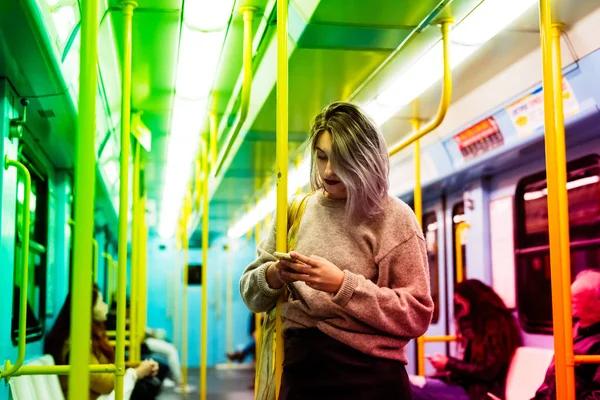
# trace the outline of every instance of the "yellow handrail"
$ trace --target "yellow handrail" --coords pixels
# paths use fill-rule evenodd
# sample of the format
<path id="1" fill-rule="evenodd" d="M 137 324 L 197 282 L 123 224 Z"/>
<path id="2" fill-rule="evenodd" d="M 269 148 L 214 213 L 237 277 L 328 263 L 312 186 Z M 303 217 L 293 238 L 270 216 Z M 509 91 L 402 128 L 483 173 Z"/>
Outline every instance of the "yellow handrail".
<path id="1" fill-rule="evenodd" d="M 92 293 L 92 247 L 90 242 L 93 238 L 94 218 L 94 197 L 96 176 L 95 175 L 96 159 L 95 148 L 96 112 L 98 37 L 98 0 L 82 1 L 80 64 L 78 122 L 74 168 L 74 218 L 77 224 L 74 235 L 71 312 L 70 353 L 70 364 L 71 370 L 68 381 L 68 400 L 81 399 L 89 397 L 89 369 L 91 326 Z"/>
<path id="2" fill-rule="evenodd" d="M 244 25 L 243 54 L 243 80 L 239 116 L 237 119 L 232 133 L 228 139 L 223 152 L 218 156 L 217 167 L 214 172 L 215 176 L 219 173 L 223 166 L 244 123 L 247 118 L 250 102 L 252 83 L 252 22 L 254 13 L 257 11 L 257 8 L 250 6 L 242 6 L 239 11 L 243 13 Z"/>
<path id="3" fill-rule="evenodd" d="M 139 295 L 138 318 L 138 349 L 138 363 L 141 359 L 141 343 L 145 336 L 147 320 L 147 235 L 147 227 L 145 221 L 145 206 L 146 205 L 145 193 L 142 197 L 140 204 L 140 238 L 139 261 L 140 265 L 139 272 L 139 287 L 138 291 Z"/>
<path id="4" fill-rule="evenodd" d="M 440 105 L 436 117 L 421 130 L 415 133 L 408 138 L 394 145 L 389 151 L 389 155 L 391 156 L 397 153 L 423 137 L 438 127 L 444 119 L 450 104 L 452 89 L 452 80 L 449 51 L 449 33 L 452 20 L 445 20 L 441 22 L 442 39 L 443 45 L 443 69 L 444 67 L 442 92 Z"/>
<path id="5" fill-rule="evenodd" d="M 99 246 L 98 242 L 94 237 L 92 240 L 93 253 L 92 251 L 93 272 L 93 281 L 97 283 L 98 281 L 98 275 L 99 253 Z"/>
<path id="6" fill-rule="evenodd" d="M 72 367 L 69 365 L 56 365 L 52 366 L 22 366 L 16 373 L 12 375 L 13 377 L 27 375 L 68 375 L 70 372 Z M 116 370 L 116 366 L 113 364 L 91 364 L 89 367 L 89 373 L 114 373 Z"/>
<path id="7" fill-rule="evenodd" d="M 277 0 L 277 74 L 276 97 L 276 154 L 277 182 L 276 193 L 277 197 L 276 210 L 276 252 L 287 252 L 287 221 L 288 177 L 288 45 L 288 8 L 289 0 Z M 280 392 L 284 351 L 282 329 L 281 306 L 284 300 L 283 296 L 277 301 L 276 316 L 276 338 L 275 361 L 276 399 Z"/>
<path id="8" fill-rule="evenodd" d="M 411 124 L 413 128 L 413 134 L 408 138 L 393 146 L 387 153 L 391 156 L 406 148 L 413 143 L 415 143 L 415 178 L 414 205 L 416 218 L 420 225 L 422 224 L 422 201 L 420 145 L 420 139 L 438 127 L 444 119 L 450 104 L 452 89 L 452 79 L 450 63 L 450 44 L 449 37 L 450 25 L 453 21 L 448 19 L 441 22 L 441 27 L 443 50 L 443 78 L 441 99 L 437 114 L 435 118 L 420 131 L 420 120 L 418 117 L 418 104 L 416 100 L 413 104 L 413 112 L 414 116 L 411 120 Z M 417 344 L 417 348 L 424 348 L 424 337 L 422 336 L 416 339 Z M 418 369 L 420 374 L 424 374 L 424 365 L 420 362 Z"/>
<path id="9" fill-rule="evenodd" d="M 566 187 L 566 156 L 564 132 L 562 84 L 562 70 L 560 50 L 560 31 L 552 22 L 551 0 L 539 0 L 543 82 L 547 190 L 551 277 L 556 379 L 556 388 L 557 398 L 568 400 L 574 399 L 575 391 L 571 306 L 570 277 L 570 248 L 568 206 Z"/>
<path id="10" fill-rule="evenodd" d="M 574 361 L 576 365 L 579 364 L 593 364 L 600 363 L 600 355 L 574 355 Z"/>
<path id="11" fill-rule="evenodd" d="M 139 178 L 140 178 L 141 146 L 139 140 L 134 140 L 134 159 L 132 181 L 132 223 L 131 246 L 130 305 L 129 317 L 130 339 L 131 344 L 129 354 L 129 362 L 134 362 L 139 361 L 141 345 L 140 346 L 141 339 L 138 334 L 138 322 L 139 316 L 138 311 L 138 304 L 139 272 L 140 268 L 139 255 L 140 224 L 139 215 L 140 202 L 139 189 L 140 185 Z"/>
<path id="12" fill-rule="evenodd" d="M 116 400 L 123 400 L 124 390 L 125 360 L 124 336 L 125 328 L 127 271 L 128 229 L 129 158 L 130 150 L 131 81 L 132 47 L 132 21 L 133 11 L 137 4 L 134 0 L 126 0 L 121 3 L 123 10 L 123 38 L 122 83 L 120 161 L 120 193 L 118 223 L 118 270 L 117 321 L 117 342 L 115 354 L 116 364 L 115 390 Z"/>
<path id="13" fill-rule="evenodd" d="M 418 371 L 418 376 L 424 376 L 425 372 L 425 343 L 442 342 L 447 342 L 456 341 L 456 336 L 450 335 L 445 335 L 441 336 L 422 336 L 418 338 L 417 345 Z"/>
<path id="14" fill-rule="evenodd" d="M 207 393 L 207 362 L 208 306 L 208 258 L 209 236 L 209 168 L 208 159 L 209 155 L 208 140 L 204 140 L 202 147 L 202 170 L 203 174 L 202 201 L 202 275 L 202 293 L 201 344 L 201 358 L 200 381 L 200 399 L 205 400 Z M 250 25 L 250 34 L 251 32 L 251 17 L 252 11 L 249 11 L 250 15 L 249 19 L 244 12 L 244 20 L 246 24 Z"/>
<path id="15" fill-rule="evenodd" d="M 464 257 L 462 247 L 461 238 L 464 231 L 470 228 L 470 224 L 463 221 L 456 226 L 455 231 L 455 243 L 456 265 L 456 283 L 459 283 L 463 281 L 464 274 L 463 265 L 463 261 Z"/>
<path id="16" fill-rule="evenodd" d="M 114 263 L 114 260 L 110 254 L 106 252 L 103 252 L 102 255 L 107 261 L 107 275 L 106 279 L 107 285 L 106 290 L 108 298 L 107 297 L 107 302 L 110 306 L 112 303 L 112 289 L 113 283 L 112 283 Z"/>
<path id="17" fill-rule="evenodd" d="M 187 227 L 191 213 L 192 204 L 191 194 L 189 189 L 184 200 L 183 216 L 181 230 L 183 250 L 183 284 L 182 317 L 182 372 L 183 382 L 182 387 L 185 388 L 187 384 L 187 370 L 188 348 L 188 296 L 187 291 L 188 287 L 189 249 L 189 240 L 187 232 Z"/>
<path id="18" fill-rule="evenodd" d="M 260 366 L 260 356 L 261 352 L 262 336 L 261 313 L 256 313 L 254 317 L 255 317 L 255 343 L 256 349 L 255 364 Z M 261 239 L 261 222 L 259 221 L 256 226 L 255 231 L 255 242 L 257 246 Z M 258 392 L 259 380 L 259 372 L 258 367 L 255 372 L 255 388 L 254 392 L 256 397 Z M 231 283 L 228 284 L 231 285 Z"/>
<path id="19" fill-rule="evenodd" d="M 6 171 L 11 166 L 16 168 L 23 176 L 24 180 L 24 188 L 22 237 L 23 243 L 22 247 L 21 266 L 21 284 L 19 306 L 18 352 L 16 364 L 11 366 L 9 360 L 6 360 L 4 371 L 0 371 L 0 379 L 9 377 L 15 374 L 23 364 L 25 358 L 26 346 L 27 308 L 29 257 L 30 225 L 30 209 L 31 177 L 29 172 L 25 165 L 17 161 L 5 157 L 4 167 Z"/>

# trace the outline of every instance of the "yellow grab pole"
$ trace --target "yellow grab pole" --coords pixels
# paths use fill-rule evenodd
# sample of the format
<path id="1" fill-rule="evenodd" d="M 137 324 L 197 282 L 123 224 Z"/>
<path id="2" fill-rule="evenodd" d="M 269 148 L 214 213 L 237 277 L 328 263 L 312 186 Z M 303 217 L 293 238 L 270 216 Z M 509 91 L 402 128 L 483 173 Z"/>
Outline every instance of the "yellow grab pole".
<path id="1" fill-rule="evenodd" d="M 180 328 L 180 309 L 181 299 L 179 295 L 180 293 L 180 287 L 182 283 L 182 271 L 180 263 L 180 257 L 182 249 L 180 227 L 178 227 L 176 232 L 175 255 L 174 259 L 175 273 L 173 281 L 174 300 L 173 305 L 174 308 L 173 313 L 173 344 L 179 349 L 181 336 L 179 328 Z"/>
<path id="2" fill-rule="evenodd" d="M 209 158 L 208 140 L 204 140 L 202 148 L 202 168 L 203 174 L 202 207 L 202 301 L 201 346 L 200 392 L 200 399 L 205 400 L 207 393 L 207 352 L 208 330 L 208 266 L 209 228 L 209 169 L 208 156 Z"/>
<path id="3" fill-rule="evenodd" d="M 470 224 L 466 222 L 462 222 L 457 225 L 455 232 L 455 244 L 456 266 L 456 283 L 462 282 L 464 277 L 465 273 L 463 266 L 464 255 L 462 249 L 462 241 L 461 239 L 464 231 L 470 228 Z"/>
<path id="4" fill-rule="evenodd" d="M 276 252 L 287 252 L 287 210 L 288 188 L 288 68 L 288 0 L 278 0 L 277 5 L 277 53 L 276 122 L 276 152 L 277 184 L 276 193 L 277 197 L 276 216 Z M 281 383 L 284 348 L 282 330 L 281 305 L 284 300 L 283 296 L 277 301 L 276 320 L 276 342 L 275 361 L 276 397 L 279 397 Z"/>
<path id="5" fill-rule="evenodd" d="M 450 45 L 449 35 L 450 27 L 452 20 L 443 20 L 441 25 L 443 48 L 443 79 L 441 100 L 436 117 L 421 130 L 413 134 L 408 138 L 394 145 L 389 151 L 389 155 L 391 156 L 397 153 L 423 137 L 438 127 L 444 119 L 450 104 L 452 89 L 452 80 L 449 49 Z"/>
<path id="6" fill-rule="evenodd" d="M 422 196 L 421 173 L 421 153 L 420 140 L 415 140 L 414 157 L 415 178 L 414 199 L 414 209 L 417 220 L 420 225 L 422 225 Z M 419 106 L 418 100 L 413 100 L 413 117 L 410 121 L 412 128 L 413 134 L 417 134 L 420 129 Z"/>
<path id="7" fill-rule="evenodd" d="M 118 251 L 117 314 L 117 329 L 115 359 L 116 368 L 115 391 L 115 400 L 123 400 L 124 393 L 125 355 L 125 328 L 127 271 L 128 235 L 128 207 L 130 139 L 131 89 L 132 36 L 132 22 L 133 10 L 138 4 L 132 0 L 122 1 L 123 15 L 124 40 L 122 68 L 121 140 L 120 145 L 120 192 L 118 226 Z M 84 397 L 83 393 L 80 398 L 86 397 L 90 394 L 86 392 Z"/>
<path id="8" fill-rule="evenodd" d="M 93 272 L 93 281 L 97 283 L 98 283 L 98 275 L 99 253 L 99 245 L 97 240 L 93 238 L 92 241 L 93 250 L 92 254 Z"/>
<path id="9" fill-rule="evenodd" d="M 11 365 L 9 360 L 6 360 L 4 371 L 0 370 L 0 378 L 7 378 L 15 374 L 21 367 L 25 359 L 26 347 L 27 314 L 28 296 L 29 251 L 30 241 L 30 211 L 31 177 L 29 172 L 25 165 L 15 160 L 11 160 L 5 156 L 4 168 L 7 169 L 12 166 L 16 168 L 23 175 L 24 183 L 23 215 L 22 230 L 22 236 L 21 277 L 21 284 L 19 304 L 19 320 L 18 343 L 18 351 L 16 365 Z"/>
<path id="10" fill-rule="evenodd" d="M 215 113 L 211 112 L 209 116 L 210 138 L 210 155 L 211 169 L 214 170 L 217 160 L 217 150 L 218 130 L 217 117 Z"/>
<path id="11" fill-rule="evenodd" d="M 576 364 L 595 364 L 600 363 L 600 355 L 574 355 L 574 360 Z"/>
<path id="12" fill-rule="evenodd" d="M 76 138 L 74 208 L 77 227 L 74 233 L 74 264 L 72 282 L 70 367 L 68 396 L 69 400 L 89 398 L 89 360 L 90 354 L 92 290 L 92 251 L 91 240 L 93 236 L 94 218 L 95 167 L 96 160 L 95 153 L 96 111 L 98 38 L 98 0 L 82 1 L 79 107 L 78 126 Z"/>
<path id="13" fill-rule="evenodd" d="M 134 149 L 134 160 L 132 180 L 132 241 L 131 245 L 130 304 L 129 320 L 130 340 L 129 362 L 135 362 L 139 361 L 140 345 L 138 338 L 138 303 L 139 271 L 139 241 L 140 237 L 139 206 L 140 201 L 139 190 L 140 185 L 139 181 L 140 169 L 140 152 L 141 146 L 138 140 L 135 140 Z"/>
<path id="14" fill-rule="evenodd" d="M 188 323 L 188 296 L 187 291 L 188 287 L 189 247 L 189 240 L 187 231 L 187 227 L 191 206 L 191 194 L 188 189 L 184 202 L 182 226 L 183 267 L 182 314 L 182 375 L 183 379 L 182 384 L 182 388 L 185 388 L 187 384 L 187 378 L 188 343 L 188 331 L 187 327 Z"/>
<path id="15" fill-rule="evenodd" d="M 232 271 L 231 248 L 231 244 L 227 248 L 226 256 L 227 280 L 226 300 L 227 304 L 226 319 L 226 348 L 228 353 L 233 352 L 233 316 L 232 309 L 233 287 Z"/>
<path id="16" fill-rule="evenodd" d="M 140 300 L 138 306 L 138 348 L 140 349 L 138 355 L 138 360 L 141 360 L 141 342 L 143 341 L 145 334 L 147 319 L 147 237 L 148 233 L 144 218 L 145 214 L 145 196 L 143 196 L 140 202 L 140 225 L 139 229 L 140 231 L 139 264 L 140 264 L 138 277 L 139 279 L 139 285 L 138 294 Z"/>
<path id="17" fill-rule="evenodd" d="M 556 390 L 557 398 L 566 400 L 573 399 L 575 394 L 571 312 L 570 286 L 570 248 L 568 212 L 568 205 L 566 191 L 566 155 L 564 137 L 563 104 L 562 95 L 562 75 L 560 53 L 560 34 L 552 34 L 558 30 L 552 25 L 551 6 L 550 0 L 540 0 L 540 27 L 542 58 L 546 156 L 547 186 L 551 278 L 556 378 Z"/>
<path id="18" fill-rule="evenodd" d="M 243 56 L 243 78 L 239 116 L 236 121 L 232 133 L 229 137 L 222 153 L 215 162 L 216 168 L 213 170 L 215 175 L 220 172 L 247 117 L 250 104 L 250 100 L 252 84 L 252 22 L 254 13 L 258 8 L 250 6 L 242 6 L 239 11 L 243 13 L 244 25 Z"/>
<path id="19" fill-rule="evenodd" d="M 259 366 L 259 360 L 261 352 L 262 329 L 261 322 L 261 313 L 256 313 L 254 317 L 255 319 L 255 333 L 254 337 L 255 343 L 255 364 Z M 261 222 L 259 221 L 256 226 L 255 233 L 255 242 L 257 246 L 259 242 L 260 244 L 261 236 L 260 238 L 261 230 Z M 255 388 L 254 392 L 256 398 L 258 391 L 259 372 L 256 368 L 255 375 Z"/>

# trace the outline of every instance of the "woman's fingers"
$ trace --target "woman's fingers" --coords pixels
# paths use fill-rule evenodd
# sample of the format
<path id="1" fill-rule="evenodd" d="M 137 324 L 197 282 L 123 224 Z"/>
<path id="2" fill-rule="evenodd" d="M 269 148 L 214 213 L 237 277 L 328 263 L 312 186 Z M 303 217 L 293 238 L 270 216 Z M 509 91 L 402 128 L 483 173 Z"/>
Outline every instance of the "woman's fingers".
<path id="1" fill-rule="evenodd" d="M 309 275 L 311 271 L 311 267 L 303 263 L 294 262 L 290 262 L 285 260 L 281 260 L 280 263 L 283 268 L 290 270 L 292 270 L 298 273 Z"/>

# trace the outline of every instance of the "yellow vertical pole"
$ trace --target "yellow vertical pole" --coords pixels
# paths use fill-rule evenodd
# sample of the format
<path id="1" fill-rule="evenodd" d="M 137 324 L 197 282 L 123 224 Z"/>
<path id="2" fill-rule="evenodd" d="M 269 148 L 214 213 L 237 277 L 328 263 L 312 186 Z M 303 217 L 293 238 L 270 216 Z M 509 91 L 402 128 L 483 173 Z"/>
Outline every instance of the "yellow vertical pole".
<path id="1" fill-rule="evenodd" d="M 259 366 L 259 360 L 261 352 L 262 329 L 261 322 L 261 313 L 256 313 L 254 317 L 255 317 L 255 346 L 256 350 L 255 364 Z M 261 222 L 259 221 L 256 226 L 255 235 L 255 240 L 257 246 L 259 242 L 260 244 L 261 236 Z M 256 368 L 255 377 L 255 398 L 258 390 L 259 382 L 259 372 Z"/>
<path id="2" fill-rule="evenodd" d="M 414 199 L 414 207 L 415 215 L 419 225 L 422 225 L 422 198 L 421 175 L 421 157 L 420 139 L 415 141 L 414 146 L 414 162 L 415 176 Z M 418 375 L 424 375 L 425 369 L 424 362 L 424 338 L 422 336 L 417 338 L 416 344 L 417 344 L 418 361 L 417 365 L 418 371 Z M 413 102 L 413 117 L 410 121 L 414 135 L 420 130 L 420 124 L 418 99 Z"/>
<path id="3" fill-rule="evenodd" d="M 147 320 L 147 234 L 148 236 L 147 227 L 145 221 L 145 195 L 142 194 L 139 211 L 140 217 L 140 224 L 139 229 L 140 233 L 139 248 L 139 276 L 139 286 L 138 293 L 139 297 L 138 312 L 138 357 L 139 361 L 141 358 L 141 343 L 145 335 Z"/>
<path id="4" fill-rule="evenodd" d="M 127 270 L 128 234 L 128 214 L 129 166 L 130 147 L 131 85 L 132 39 L 132 25 L 133 9 L 138 6 L 135 1 L 127 0 L 122 2 L 124 31 L 124 40 L 122 70 L 121 138 L 120 145 L 120 193 L 118 226 L 119 230 L 118 237 L 118 292 L 116 345 L 115 360 L 116 367 L 115 394 L 116 400 L 123 400 L 125 365 L 125 329 Z M 86 398 L 90 395 L 86 393 L 77 399 Z"/>
<path id="5" fill-rule="evenodd" d="M 462 237 L 465 230 L 470 228 L 470 224 L 463 222 L 459 223 L 455 229 L 455 244 L 456 266 L 456 283 L 462 282 L 465 275 L 463 267 L 464 254 L 462 248 Z"/>
<path id="6" fill-rule="evenodd" d="M 226 254 L 227 282 L 226 296 L 227 296 L 226 303 L 227 301 L 226 309 L 226 348 L 228 353 L 233 352 L 233 316 L 232 309 L 233 287 L 232 271 L 231 248 L 232 244 L 227 246 Z"/>
<path id="7" fill-rule="evenodd" d="M 174 263 L 175 275 L 174 274 L 173 285 L 174 298 L 173 305 L 173 344 L 178 348 L 180 348 L 180 306 L 181 302 L 180 291 L 180 287 L 182 283 L 182 271 L 180 263 L 180 259 L 182 248 L 180 226 L 177 227 L 176 236 Z"/>
<path id="8" fill-rule="evenodd" d="M 217 157 L 217 150 L 218 130 L 217 119 L 216 115 L 213 111 L 209 116 L 210 138 L 210 153 L 211 167 L 214 172 L 216 167 Z"/>
<path id="9" fill-rule="evenodd" d="M 560 34 L 556 27 L 552 25 L 551 6 L 550 0 L 540 0 L 540 27 L 542 59 L 544 107 L 547 186 L 551 278 L 556 378 L 556 392 L 557 398 L 566 400 L 573 399 L 575 394 L 571 312 L 570 308 L 570 245 L 567 195 L 566 190 L 566 155 L 564 133 L 562 89 L 562 71 L 560 51 Z"/>
<path id="10" fill-rule="evenodd" d="M 202 150 L 202 169 L 203 175 L 202 206 L 202 309 L 201 338 L 201 358 L 200 381 L 200 400 L 206 400 L 207 392 L 207 352 L 208 330 L 208 270 L 209 266 L 208 261 L 209 233 L 209 167 L 208 158 L 209 156 L 208 139 L 203 141 Z"/>
<path id="11" fill-rule="evenodd" d="M 94 220 L 95 160 L 96 105 L 98 41 L 98 0 L 90 0 L 82 3 L 79 106 L 79 112 L 75 156 L 75 220 L 77 224 L 74 240 L 74 263 L 72 285 L 73 300 L 71 304 L 71 349 L 69 383 L 69 400 L 89 398 L 89 365 L 91 332 L 92 272 L 90 267 L 92 262 L 92 252 L 91 239 L 93 235 Z M 23 309 L 20 316 L 23 318 Z M 30 205 L 25 203 L 25 208 Z M 27 289 L 24 285 L 23 292 Z"/>
<path id="12" fill-rule="evenodd" d="M 287 252 L 287 227 L 288 171 L 288 24 L 288 0 L 278 0 L 277 5 L 277 62 L 276 113 L 276 142 L 277 188 L 276 229 L 276 251 Z M 276 397 L 279 396 L 280 391 L 284 350 L 282 330 L 281 305 L 284 298 L 278 300 L 276 316 L 276 348 L 275 357 L 276 379 Z"/>
<path id="13" fill-rule="evenodd" d="M 188 295 L 187 291 L 188 287 L 189 250 L 189 242 L 187 226 L 192 202 L 190 190 L 189 189 L 184 201 L 182 232 L 183 258 L 183 288 L 182 293 L 183 297 L 182 302 L 182 374 L 183 378 L 182 387 L 185 388 L 187 384 L 188 336 Z"/>
<path id="14" fill-rule="evenodd" d="M 97 240 L 93 238 L 92 241 L 93 253 L 92 257 L 93 265 L 93 281 L 98 284 L 98 279 L 99 257 L 99 245 Z"/>
<path id="15" fill-rule="evenodd" d="M 135 362 L 139 361 L 140 349 L 140 343 L 138 339 L 138 322 L 139 318 L 138 307 L 139 270 L 140 264 L 139 260 L 140 238 L 140 226 L 139 215 L 140 201 L 139 190 L 140 184 L 139 180 L 140 174 L 140 160 L 141 146 L 138 140 L 135 140 L 132 191 L 132 229 L 131 260 L 130 306 L 129 329 L 130 334 L 129 338 L 130 342 L 129 362 Z"/>

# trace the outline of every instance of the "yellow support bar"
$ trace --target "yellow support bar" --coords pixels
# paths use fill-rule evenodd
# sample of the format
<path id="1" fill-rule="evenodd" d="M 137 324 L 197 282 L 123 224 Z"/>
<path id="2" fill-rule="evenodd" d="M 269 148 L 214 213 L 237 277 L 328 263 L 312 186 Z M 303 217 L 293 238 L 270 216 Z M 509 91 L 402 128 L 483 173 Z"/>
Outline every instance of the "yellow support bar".
<path id="1" fill-rule="evenodd" d="M 25 165 L 17 161 L 5 157 L 4 168 L 7 170 L 10 166 L 14 167 L 23 175 L 24 183 L 22 238 L 23 242 L 22 246 L 21 267 L 21 283 L 19 305 L 18 353 L 15 365 L 11 366 L 10 361 L 6 359 L 4 370 L 0 372 L 0 379 L 9 377 L 15 374 L 23 364 L 25 358 L 26 348 L 27 310 L 28 305 L 27 301 L 28 287 L 29 261 L 30 223 L 30 209 L 31 177 L 29 172 Z"/>
<path id="2" fill-rule="evenodd" d="M 217 117 L 215 113 L 211 112 L 209 116 L 210 138 L 210 157 L 211 169 L 214 169 L 217 161 L 217 152 L 218 130 Z"/>
<path id="3" fill-rule="evenodd" d="M 202 203 L 202 300 L 201 343 L 201 357 L 200 380 L 200 400 L 206 400 L 207 390 L 207 352 L 208 330 L 208 266 L 209 228 L 209 166 L 208 159 L 209 155 L 208 140 L 204 140 L 202 147 L 202 170 L 203 174 Z M 251 22 L 253 9 L 249 9 L 249 11 L 244 11 L 244 18 L 245 24 L 250 25 L 250 35 L 251 33 Z M 247 12 L 251 15 L 248 18 Z"/>
<path id="4" fill-rule="evenodd" d="M 277 196 L 276 215 L 276 252 L 287 252 L 287 221 L 288 161 L 288 34 L 288 0 L 278 0 L 277 5 L 277 52 L 276 119 L 276 151 L 277 185 L 276 192 Z M 276 398 L 279 397 L 281 383 L 284 349 L 282 331 L 281 305 L 284 300 L 283 296 L 277 301 L 276 318 L 276 343 L 275 360 Z"/>
<path id="5" fill-rule="evenodd" d="M 462 282 L 465 275 L 465 270 L 464 272 L 463 265 L 464 255 L 462 249 L 462 244 L 461 239 L 464 231 L 470 228 L 470 224 L 466 222 L 461 222 L 456 226 L 455 233 L 455 243 L 456 265 L 456 283 Z"/>
<path id="6" fill-rule="evenodd" d="M 456 336 L 448 335 L 443 336 L 431 336 L 427 337 L 423 336 L 419 337 L 417 341 L 418 374 L 420 376 L 425 376 L 425 343 L 442 342 L 450 342 L 456 340 Z"/>
<path id="7" fill-rule="evenodd" d="M 600 355 L 574 355 L 574 358 L 575 364 L 595 364 L 600 363 Z"/>
<path id="8" fill-rule="evenodd" d="M 233 353 L 233 315 L 232 311 L 233 289 L 232 267 L 231 252 L 231 248 L 229 244 L 226 251 L 227 283 L 226 297 L 227 296 L 226 302 L 227 302 L 226 308 L 227 308 L 226 315 L 226 349 L 228 353 Z"/>
<path id="9" fill-rule="evenodd" d="M 71 290 L 72 295 L 71 310 L 70 355 L 70 372 L 68 382 L 68 400 L 89 398 L 89 367 L 91 328 L 92 290 L 92 243 L 94 224 L 94 205 L 96 156 L 95 151 L 97 76 L 98 44 L 98 0 L 90 0 L 81 3 L 81 37 L 79 90 L 78 127 L 76 136 L 74 189 L 74 218 L 77 224 L 74 234 L 73 267 Z"/>
<path id="10" fill-rule="evenodd" d="M 566 189 L 566 156 L 564 132 L 562 86 L 562 69 L 560 51 L 560 30 L 552 23 L 551 0 L 539 0 L 543 80 L 547 187 L 551 279 L 556 376 L 556 398 L 568 400 L 575 398 L 574 364 L 571 309 L 570 274 L 570 247 L 567 194 Z"/>
<path id="11" fill-rule="evenodd" d="M 187 384 L 187 377 L 188 341 L 188 296 L 187 291 L 188 287 L 189 249 L 189 240 L 187 230 L 187 226 L 191 212 L 191 204 L 192 200 L 190 191 L 188 190 L 184 202 L 182 225 L 181 229 L 183 250 L 183 288 L 182 292 L 183 297 L 182 304 L 182 371 L 183 381 L 182 386 L 184 389 Z"/>
<path id="12" fill-rule="evenodd" d="M 256 348 L 255 365 L 261 365 L 259 360 L 261 352 L 262 334 L 261 317 L 261 313 L 255 313 L 255 344 Z M 261 222 L 259 221 L 256 226 L 255 233 L 255 243 L 257 246 L 261 239 L 260 235 L 261 233 Z M 259 380 L 259 372 L 256 368 L 255 375 L 255 388 L 254 392 L 256 397 L 258 392 Z"/>
<path id="13" fill-rule="evenodd" d="M 389 151 L 389 155 L 391 156 L 406 148 L 438 127 L 444 119 L 450 104 L 452 89 L 452 80 L 449 49 L 450 44 L 449 37 L 450 26 L 453 22 L 450 20 L 446 20 L 441 22 L 441 26 L 443 47 L 443 82 L 441 100 L 436 117 L 420 131 L 413 134 L 408 138 L 394 145 Z"/>
<path id="14" fill-rule="evenodd" d="M 139 289 L 138 291 L 139 295 L 138 324 L 139 327 L 138 342 L 139 347 L 145 335 L 147 320 L 147 241 L 148 233 L 144 218 L 145 212 L 145 196 L 143 196 L 140 205 L 140 234 L 141 232 L 140 244 L 139 263 L 140 261 L 139 276 Z M 141 358 L 141 349 L 138 360 L 139 362 Z"/>
<path id="15" fill-rule="evenodd" d="M 71 365 L 56 365 L 54 366 L 24 366 L 19 369 L 19 371 L 14 374 L 13 373 L 13 377 L 27 375 L 68 375 L 71 370 Z M 114 373 L 116 370 L 116 366 L 112 364 L 90 364 L 89 367 L 89 373 Z"/>
<path id="16" fill-rule="evenodd" d="M 121 135 L 120 146 L 120 192 L 118 222 L 118 251 L 117 314 L 117 332 L 115 358 L 116 369 L 115 386 L 115 400 L 123 400 L 124 389 L 125 361 L 124 335 L 126 322 L 125 318 L 126 310 L 127 265 L 128 241 L 128 207 L 130 138 L 131 94 L 132 33 L 132 21 L 133 11 L 137 4 L 134 0 L 127 0 L 122 2 L 123 14 L 123 38 L 124 36 L 122 67 Z M 78 398 L 88 397 L 87 393 Z"/>
<path id="17" fill-rule="evenodd" d="M 131 346 L 129 354 L 129 362 L 135 362 L 139 361 L 141 353 L 141 347 L 138 324 L 139 317 L 138 300 L 139 276 L 140 264 L 139 260 L 140 222 L 139 214 L 140 202 L 140 196 L 139 192 L 140 184 L 139 179 L 140 175 L 141 147 L 139 140 L 135 140 L 134 147 L 134 160 L 132 180 L 132 213 L 131 258 L 130 268 L 131 268 L 129 327 L 131 334 L 130 338 Z"/>
<path id="18" fill-rule="evenodd" d="M 92 240 L 93 252 L 92 258 L 93 266 L 93 281 L 98 284 L 98 275 L 99 253 L 99 245 L 97 240 L 93 238 Z"/>
<path id="19" fill-rule="evenodd" d="M 108 295 L 107 302 L 110 306 L 112 303 L 113 278 L 114 260 L 110 254 L 103 251 L 102 255 L 107 261 L 107 276 L 106 278 L 107 286 L 106 290 Z"/>
<path id="20" fill-rule="evenodd" d="M 421 173 L 421 155 L 420 140 L 415 140 L 414 157 L 415 178 L 414 199 L 414 211 L 419 225 L 422 225 L 422 196 Z M 412 128 L 414 134 L 418 133 L 420 129 L 419 106 L 418 99 L 413 102 L 413 117 L 410 121 Z"/>
<path id="21" fill-rule="evenodd" d="M 257 8 L 250 6 L 242 6 L 239 11 L 243 13 L 244 25 L 243 54 L 243 80 L 239 116 L 236 121 L 232 134 L 229 137 L 222 155 L 218 156 L 216 163 L 215 175 L 220 172 L 247 117 L 249 108 L 252 84 L 252 20 Z"/>

